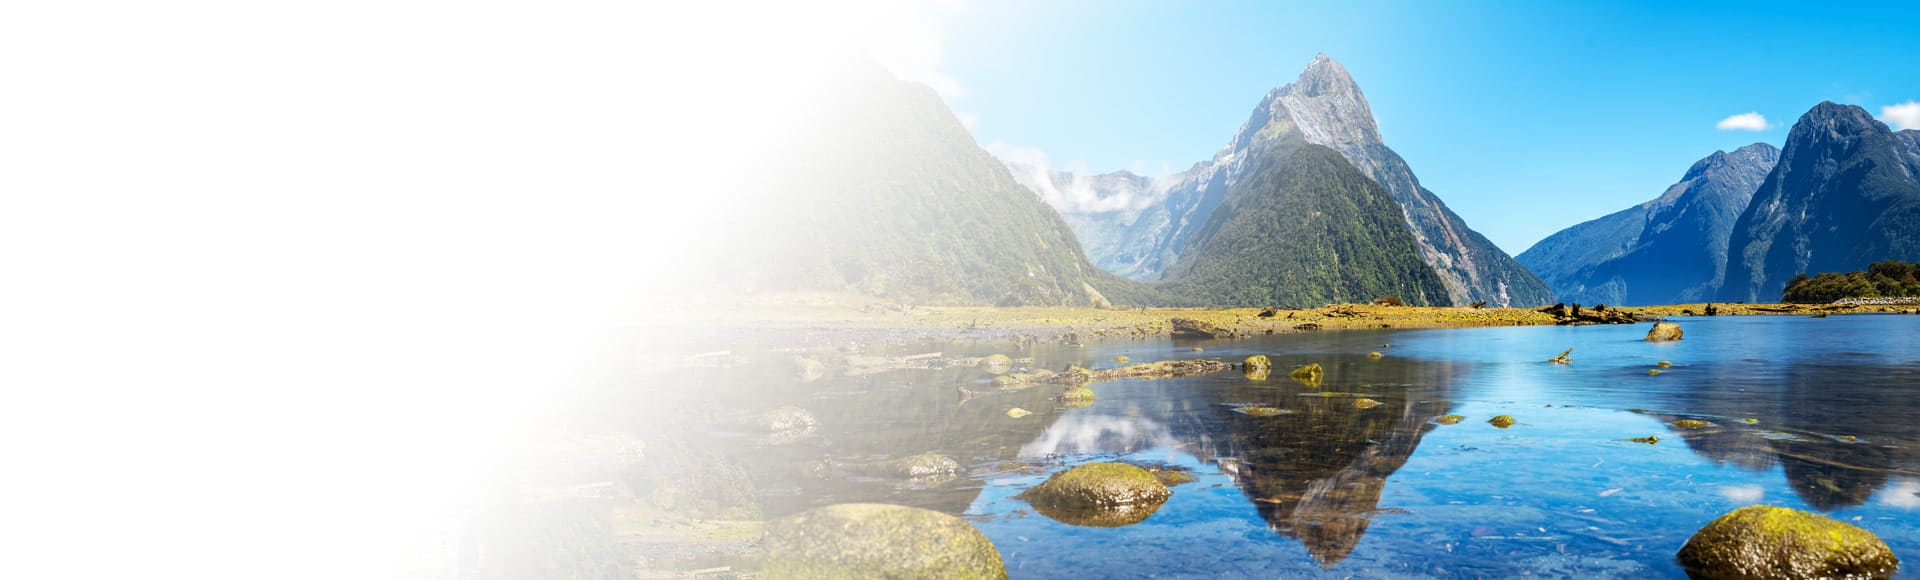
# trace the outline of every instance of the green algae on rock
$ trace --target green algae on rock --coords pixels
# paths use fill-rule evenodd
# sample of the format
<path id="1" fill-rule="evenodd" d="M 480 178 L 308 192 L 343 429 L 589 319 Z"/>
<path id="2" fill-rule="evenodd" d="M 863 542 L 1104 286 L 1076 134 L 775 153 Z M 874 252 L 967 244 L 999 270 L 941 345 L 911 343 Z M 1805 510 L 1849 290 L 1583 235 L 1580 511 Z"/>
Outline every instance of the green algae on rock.
<path id="1" fill-rule="evenodd" d="M 1681 419 L 1671 423 L 1671 425 L 1678 428 L 1691 430 L 1703 428 L 1709 426 L 1710 422 L 1692 419 Z"/>
<path id="2" fill-rule="evenodd" d="M 1497 428 L 1506 429 L 1515 423 L 1515 419 L 1509 415 L 1503 415 L 1505 414 L 1492 417 L 1488 422 Z"/>
<path id="3" fill-rule="evenodd" d="M 1151 515 L 1171 495 L 1171 491 L 1152 472 L 1136 466 L 1122 463 L 1103 462 L 1085 464 L 1057 473 L 1045 481 L 1015 497 L 1027 501 L 1043 514 L 1055 520 L 1072 525 L 1100 527 L 1117 527 L 1136 523 Z"/>
<path id="4" fill-rule="evenodd" d="M 958 517 L 926 509 L 884 504 L 857 503 L 826 506 L 769 523 L 763 544 L 766 550 L 765 572 L 768 578 L 970 578 L 1003 579 L 1008 576 L 998 551 L 984 534 Z"/>
<path id="5" fill-rule="evenodd" d="M 1462 421 L 1466 418 L 1459 415 L 1449 414 L 1437 418 L 1433 421 L 1445 425 L 1453 425 Z"/>
<path id="6" fill-rule="evenodd" d="M 1319 382 L 1324 374 L 1324 368 L 1318 363 L 1311 363 L 1297 368 L 1289 373 L 1290 377 L 1298 380 Z"/>
<path id="7" fill-rule="evenodd" d="M 1758 505 L 1736 509 L 1714 520 L 1696 532 L 1678 552 L 1677 558 L 1696 578 L 1735 578 L 1890 577 L 1898 568 L 1898 560 L 1886 544 L 1869 531 L 1828 517 L 1788 508 Z"/>
<path id="8" fill-rule="evenodd" d="M 1265 355 L 1253 355 L 1243 360 L 1243 370 L 1250 371 L 1259 370 L 1264 371 L 1272 368 L 1271 360 Z"/>

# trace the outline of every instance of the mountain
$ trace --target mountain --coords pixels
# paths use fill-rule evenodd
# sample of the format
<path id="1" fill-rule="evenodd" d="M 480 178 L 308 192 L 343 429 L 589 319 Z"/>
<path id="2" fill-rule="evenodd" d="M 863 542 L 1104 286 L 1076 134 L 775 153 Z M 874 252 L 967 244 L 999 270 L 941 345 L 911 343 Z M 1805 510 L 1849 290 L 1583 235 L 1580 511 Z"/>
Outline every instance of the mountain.
<path id="1" fill-rule="evenodd" d="M 1412 305 L 1445 305 L 1450 302 L 1441 279 L 1424 263 L 1391 195 L 1335 151 L 1317 144 L 1284 148 L 1286 152 L 1255 158 L 1205 226 L 1196 232 L 1190 248 L 1170 270 L 1174 276 L 1165 285 L 1171 296 L 1189 297 L 1205 305 L 1307 307 L 1324 303 L 1361 302 L 1392 294 Z"/>
<path id="2" fill-rule="evenodd" d="M 1685 303 L 1711 300 L 1724 280 L 1728 239 L 1736 221 L 1779 158 L 1780 151 L 1767 143 L 1755 143 L 1730 152 L 1718 151 L 1694 163 L 1681 178 L 1656 199 L 1555 233 L 1518 256 L 1517 260 L 1549 283 L 1561 301 L 1588 304 L 1636 305 Z"/>
<path id="3" fill-rule="evenodd" d="M 870 60 L 854 59 L 838 67 L 795 107 L 808 114 L 787 116 L 788 125 L 773 129 L 769 143 L 749 160 L 747 196 L 735 203 L 737 220 L 725 247 L 739 258 L 714 266 L 720 283 L 748 290 L 849 292 L 913 303 L 1033 305 L 1099 305 L 1109 297 L 1138 304 L 1143 287 L 1091 266 L 1066 222 L 1034 193 L 1014 180 L 1007 167 L 983 150 L 931 88 L 898 80 Z"/>
<path id="4" fill-rule="evenodd" d="M 1779 159 L 1733 227 L 1721 301 L 1771 302 L 1780 300 L 1786 281 L 1798 273 L 1835 272 L 1864 269 L 1869 263 L 1888 259 L 1912 261 L 1920 258 L 1920 155 L 1915 154 L 1914 135 L 1904 131 L 1897 134 L 1858 106 L 1822 102 L 1802 116 L 1791 130 Z"/>
<path id="5" fill-rule="evenodd" d="M 1317 55 L 1294 82 L 1269 91 L 1232 139 L 1210 159 L 1160 181 L 1154 193 L 1159 202 L 1133 212 L 1075 212 L 1063 207 L 1097 265 L 1136 280 L 1158 280 L 1193 247 L 1195 237 L 1248 169 L 1255 143 L 1312 144 L 1331 148 L 1385 189 L 1401 208 L 1402 220 L 1413 237 L 1419 254 L 1440 278 L 1452 304 L 1483 300 L 1495 305 L 1528 305 L 1552 302 L 1549 287 L 1453 214 L 1432 192 L 1422 187 L 1404 160 L 1384 144 L 1363 93 L 1342 65 L 1324 55 Z M 1034 173 L 1017 171 L 1031 184 Z M 1284 157 L 1285 150 L 1271 152 Z"/>

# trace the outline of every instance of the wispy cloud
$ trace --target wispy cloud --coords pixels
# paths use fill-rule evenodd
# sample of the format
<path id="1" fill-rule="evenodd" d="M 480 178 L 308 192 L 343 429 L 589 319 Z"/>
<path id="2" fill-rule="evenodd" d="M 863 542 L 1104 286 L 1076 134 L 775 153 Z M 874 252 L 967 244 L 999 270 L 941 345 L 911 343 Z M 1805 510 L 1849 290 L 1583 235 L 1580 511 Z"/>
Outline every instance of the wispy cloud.
<path id="1" fill-rule="evenodd" d="M 1031 189 L 1056 210 L 1066 214 L 1079 214 L 1142 210 L 1164 200 L 1171 181 L 1167 176 L 1135 180 L 1117 179 L 1095 180 L 1084 162 L 1076 161 L 1056 166 L 1044 151 L 1037 148 L 1012 145 L 995 141 L 985 147 L 1007 165 L 1019 182 Z M 1135 162 L 1134 172 L 1138 174 L 1148 165 L 1144 162 Z M 1065 174 L 1056 176 L 1056 171 Z"/>
<path id="2" fill-rule="evenodd" d="M 1902 104 L 1892 105 L 1882 107 L 1880 118 L 1897 130 L 1920 129 L 1920 102 L 1910 100 Z"/>
<path id="3" fill-rule="evenodd" d="M 1749 112 L 1729 116 L 1721 120 L 1715 125 L 1718 130 L 1731 130 L 1762 131 L 1768 129 L 1768 123 L 1764 116 L 1756 112 Z"/>

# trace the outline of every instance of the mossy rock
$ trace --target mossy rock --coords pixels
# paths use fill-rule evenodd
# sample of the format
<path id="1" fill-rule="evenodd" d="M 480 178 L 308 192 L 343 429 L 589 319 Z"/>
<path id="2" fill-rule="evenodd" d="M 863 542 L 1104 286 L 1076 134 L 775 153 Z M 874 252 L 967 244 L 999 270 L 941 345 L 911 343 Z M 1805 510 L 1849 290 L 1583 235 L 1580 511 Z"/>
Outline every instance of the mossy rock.
<path id="1" fill-rule="evenodd" d="M 1647 374 L 1651 376 L 1661 374 L 1662 371 L 1658 369 L 1648 369 Z"/>
<path id="2" fill-rule="evenodd" d="M 1712 424 L 1705 421 L 1690 419 L 1683 419 L 1672 422 L 1671 425 L 1678 428 L 1691 430 L 1703 428 Z"/>
<path id="3" fill-rule="evenodd" d="M 1383 357 L 1384 355 L 1377 351 L 1372 351 L 1368 353 L 1368 357 L 1372 359 L 1378 359 Z"/>
<path id="4" fill-rule="evenodd" d="M 1502 414 L 1489 419 L 1488 423 L 1498 428 L 1505 429 L 1515 424 L 1515 419 L 1509 415 Z"/>
<path id="5" fill-rule="evenodd" d="M 1090 403 L 1096 399 L 1097 395 L 1091 390 L 1085 387 L 1076 387 L 1067 390 L 1059 396 L 1060 401 L 1064 403 Z"/>
<path id="6" fill-rule="evenodd" d="M 1445 425 L 1453 425 L 1462 421 L 1466 418 L 1459 415 L 1449 414 L 1435 419 L 1435 422 Z"/>
<path id="7" fill-rule="evenodd" d="M 1157 510 L 1172 493 L 1152 472 L 1136 466 L 1122 463 L 1104 462 L 1085 464 L 1055 474 L 1047 480 L 1017 496 L 1035 506 L 1036 510 L 1054 520 L 1073 525 L 1100 527 L 1115 527 L 1133 524 L 1145 519 Z"/>
<path id="8" fill-rule="evenodd" d="M 1659 436 L 1649 436 L 1643 437 L 1630 438 L 1629 441 L 1638 443 L 1657 444 L 1659 440 Z"/>
<path id="9" fill-rule="evenodd" d="M 1319 363 L 1311 363 L 1295 369 L 1288 374 L 1292 378 L 1302 380 L 1308 380 L 1318 382 L 1324 374 L 1324 369 Z"/>
<path id="10" fill-rule="evenodd" d="M 1672 366 L 1671 361 L 1662 360 L 1657 362 L 1656 365 L 1661 368 L 1668 368 Z"/>
<path id="11" fill-rule="evenodd" d="M 1886 544 L 1869 531 L 1828 517 L 1797 510 L 1772 506 L 1749 506 L 1734 510 L 1714 520 L 1695 533 L 1678 553 L 1678 559 L 1695 578 L 1787 578 L 1890 577 L 1898 568 L 1898 560 Z"/>
<path id="12" fill-rule="evenodd" d="M 827 371 L 826 364 L 814 359 L 801 357 L 794 357 L 793 362 L 796 374 L 802 382 L 812 382 L 824 377 Z"/>
<path id="13" fill-rule="evenodd" d="M 1265 355 L 1255 355 L 1246 358 L 1243 362 L 1243 370 L 1250 372 L 1257 370 L 1263 371 L 1272 369 L 1271 360 Z"/>
<path id="14" fill-rule="evenodd" d="M 1113 361 L 1117 364 L 1125 365 L 1131 361 L 1130 357 L 1124 355 L 1114 356 Z"/>
<path id="15" fill-rule="evenodd" d="M 769 523 L 763 545 L 766 551 L 765 575 L 770 578 L 970 578 L 1003 579 L 1008 577 L 1001 557 L 989 539 L 970 524 L 958 517 L 926 509 L 882 504 L 856 503 L 826 506 Z"/>

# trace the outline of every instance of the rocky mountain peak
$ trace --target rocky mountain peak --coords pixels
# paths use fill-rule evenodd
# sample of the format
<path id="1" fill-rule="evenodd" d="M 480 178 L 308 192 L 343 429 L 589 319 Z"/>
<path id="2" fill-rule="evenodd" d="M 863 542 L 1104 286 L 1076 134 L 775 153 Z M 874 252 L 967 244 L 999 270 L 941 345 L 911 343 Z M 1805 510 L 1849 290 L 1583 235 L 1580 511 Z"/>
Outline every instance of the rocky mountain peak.
<path id="1" fill-rule="evenodd" d="M 1811 109 L 1800 118 L 1789 132 L 1787 143 L 1790 150 L 1795 144 L 1833 140 L 1849 141 L 1860 135 L 1877 132 L 1891 132 L 1886 126 L 1874 118 L 1864 109 L 1855 105 L 1846 105 L 1824 101 Z"/>
<path id="2" fill-rule="evenodd" d="M 1359 89 L 1357 84 L 1343 65 L 1321 52 L 1314 57 L 1291 86 L 1291 93 L 1308 97 L 1317 97 L 1325 95 L 1341 95 L 1345 94 L 1358 95 Z"/>

